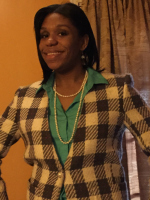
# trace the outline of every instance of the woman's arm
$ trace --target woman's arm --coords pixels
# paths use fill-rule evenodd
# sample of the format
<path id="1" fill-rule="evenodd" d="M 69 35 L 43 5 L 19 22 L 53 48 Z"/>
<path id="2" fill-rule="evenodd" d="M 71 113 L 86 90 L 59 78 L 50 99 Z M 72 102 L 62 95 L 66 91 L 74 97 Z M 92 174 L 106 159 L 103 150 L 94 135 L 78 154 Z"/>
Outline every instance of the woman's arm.
<path id="1" fill-rule="evenodd" d="M 7 154 L 11 145 L 13 145 L 20 137 L 18 130 L 17 117 L 17 113 L 18 111 L 17 106 L 18 92 L 20 91 L 17 91 L 13 100 L 9 106 L 7 108 L 3 114 L 0 118 L 0 163 L 1 165 L 2 161 L 1 159 L 5 157 Z M 8 200 L 5 183 L 1 177 L 0 175 L 0 200 Z M 1 172 L 0 170 L 0 174 L 1 176 Z"/>
<path id="2" fill-rule="evenodd" d="M 150 156 L 150 110 L 147 105 L 139 94 L 135 89 L 133 86 L 132 77 L 129 75 L 128 74 L 125 78 L 124 93 L 123 102 L 123 106 L 125 114 L 125 118 L 124 123 L 126 126 L 138 141 L 139 144 L 143 150 L 146 155 Z"/>

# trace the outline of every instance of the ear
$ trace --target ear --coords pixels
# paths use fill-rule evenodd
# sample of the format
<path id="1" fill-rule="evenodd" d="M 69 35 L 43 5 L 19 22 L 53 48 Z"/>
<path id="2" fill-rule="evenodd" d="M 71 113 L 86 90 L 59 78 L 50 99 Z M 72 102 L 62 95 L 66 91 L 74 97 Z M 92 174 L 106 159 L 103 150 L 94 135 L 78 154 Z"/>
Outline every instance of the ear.
<path id="1" fill-rule="evenodd" d="M 83 51 L 85 50 L 88 45 L 89 41 L 89 37 L 86 33 L 82 38 L 82 44 L 80 50 Z"/>

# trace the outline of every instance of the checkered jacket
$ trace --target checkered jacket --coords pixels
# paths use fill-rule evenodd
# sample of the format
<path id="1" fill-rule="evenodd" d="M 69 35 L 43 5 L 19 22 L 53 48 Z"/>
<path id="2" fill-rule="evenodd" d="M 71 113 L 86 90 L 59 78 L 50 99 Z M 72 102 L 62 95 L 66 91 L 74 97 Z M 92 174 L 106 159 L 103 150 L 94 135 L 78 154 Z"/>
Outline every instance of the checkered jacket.
<path id="1" fill-rule="evenodd" d="M 32 175 L 28 183 L 27 200 L 58 200 L 63 184 L 64 184 L 67 200 L 127 200 L 128 196 L 127 191 L 123 168 L 121 164 L 122 150 L 121 142 L 126 126 L 136 138 L 144 152 L 149 156 L 150 154 L 150 111 L 139 95 L 132 86 L 131 75 L 122 76 L 112 75 L 114 74 L 103 73 L 102 75 L 108 80 L 108 84 L 98 84 L 93 86 L 84 99 L 83 105 L 77 128 L 70 151 L 64 166 L 62 167 L 56 153 L 49 128 L 48 115 L 48 98 L 47 93 L 43 90 L 36 92 L 39 87 L 41 82 L 37 82 L 27 87 L 22 87 L 18 89 L 13 100 L 4 113 L 0 120 L 0 152 L 1 158 L 6 155 L 11 145 L 17 141 L 21 136 L 26 147 L 25 154 L 25 159 L 27 163 L 33 166 L 33 170 Z M 8 200 L 4 181 L 0 178 L 0 200 Z"/>

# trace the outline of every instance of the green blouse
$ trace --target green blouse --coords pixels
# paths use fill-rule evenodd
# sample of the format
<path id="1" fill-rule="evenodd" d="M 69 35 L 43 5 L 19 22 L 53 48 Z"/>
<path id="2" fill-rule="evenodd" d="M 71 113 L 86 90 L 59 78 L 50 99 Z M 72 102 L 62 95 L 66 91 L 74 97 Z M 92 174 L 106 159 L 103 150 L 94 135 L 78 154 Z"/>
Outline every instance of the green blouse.
<path id="1" fill-rule="evenodd" d="M 48 81 L 39 88 L 37 92 L 42 88 L 47 92 L 49 100 L 49 124 L 54 145 L 58 156 L 63 167 L 67 158 L 72 142 L 68 144 L 63 144 L 59 139 L 57 135 L 55 122 L 54 111 L 54 93 L 53 89 L 54 77 L 54 73 L 52 73 Z M 70 105 L 66 111 L 64 111 L 58 98 L 57 96 L 56 101 L 57 117 L 59 132 L 63 141 L 68 141 L 71 137 L 75 120 L 80 99 L 81 91 L 75 98 L 72 104 Z M 94 70 L 90 68 L 87 69 L 88 73 L 88 79 L 84 89 L 83 98 L 93 86 L 95 84 L 99 84 L 103 83 L 107 84 L 108 82 L 107 81 L 101 74 Z M 59 200 L 66 200 L 66 196 L 64 188 L 62 188 L 61 194 Z"/>

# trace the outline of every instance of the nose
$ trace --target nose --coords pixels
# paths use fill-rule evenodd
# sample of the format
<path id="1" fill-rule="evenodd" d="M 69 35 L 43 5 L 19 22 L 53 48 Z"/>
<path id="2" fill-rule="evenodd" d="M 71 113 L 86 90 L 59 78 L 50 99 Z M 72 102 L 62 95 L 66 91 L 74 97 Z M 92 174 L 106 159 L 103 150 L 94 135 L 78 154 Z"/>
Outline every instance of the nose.
<path id="1" fill-rule="evenodd" d="M 54 46 L 58 44 L 58 42 L 55 37 L 51 36 L 49 36 L 47 40 L 47 46 Z"/>

